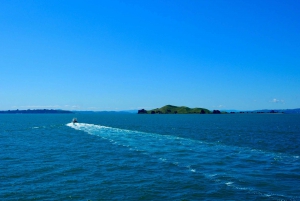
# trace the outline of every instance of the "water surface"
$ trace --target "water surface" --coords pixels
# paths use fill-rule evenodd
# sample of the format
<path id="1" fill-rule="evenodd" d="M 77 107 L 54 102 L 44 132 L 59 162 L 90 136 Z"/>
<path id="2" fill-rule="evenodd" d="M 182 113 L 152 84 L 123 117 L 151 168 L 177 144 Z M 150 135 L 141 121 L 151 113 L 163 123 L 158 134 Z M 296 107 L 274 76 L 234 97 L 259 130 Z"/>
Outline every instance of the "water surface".
<path id="1" fill-rule="evenodd" d="M 61 114 L 37 114 L 31 115 L 13 114 L 8 115 L 0 115 L 0 198 L 7 200 L 60 200 L 64 199 L 83 200 L 264 200 L 300 200 L 300 126 L 300 115 L 276 114 L 195 115 L 146 115 L 124 114 Z M 80 123 L 75 124 L 69 123 L 73 117 L 77 117 Z"/>

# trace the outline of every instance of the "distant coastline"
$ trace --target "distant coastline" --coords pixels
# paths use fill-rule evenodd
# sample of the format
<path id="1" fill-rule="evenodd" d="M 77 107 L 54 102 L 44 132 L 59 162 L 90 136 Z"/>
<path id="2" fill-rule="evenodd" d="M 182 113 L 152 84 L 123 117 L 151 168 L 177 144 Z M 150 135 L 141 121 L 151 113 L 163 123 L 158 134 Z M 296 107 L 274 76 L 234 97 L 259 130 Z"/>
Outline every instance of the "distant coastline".
<path id="1" fill-rule="evenodd" d="M 148 111 L 144 109 L 138 110 L 138 114 L 221 114 L 222 112 L 218 110 L 215 110 L 211 111 L 205 108 L 191 108 L 184 106 L 179 106 L 181 107 L 171 105 L 167 105 L 160 108 L 153 109 Z"/>
<path id="2" fill-rule="evenodd" d="M 205 108 L 191 108 L 184 106 L 179 106 L 181 107 L 170 105 L 166 105 L 162 107 L 150 110 L 146 110 L 144 109 L 138 110 L 137 114 L 255 114 L 284 114 L 282 113 L 289 114 L 300 114 L 300 108 L 294 109 L 266 109 L 262 110 L 244 111 L 225 111 L 215 110 L 211 111 Z"/>
<path id="3" fill-rule="evenodd" d="M 25 110 L 20 110 L 16 109 L 18 110 L 10 110 L 4 111 L 0 111 L 0 114 L 60 114 L 73 113 L 73 112 L 65 110 L 61 110 L 47 109 L 41 109 L 29 110 L 31 109 Z"/>
<path id="4" fill-rule="evenodd" d="M 273 109 L 275 110 L 268 109 L 247 111 L 231 110 L 209 110 L 205 108 L 191 108 L 184 106 L 179 106 L 181 107 L 171 105 L 167 105 L 160 108 L 149 110 L 142 109 L 138 110 L 111 111 L 71 111 L 59 109 L 36 109 L 18 110 L 20 109 L 12 110 L 4 110 L 0 111 L 0 114 L 75 114 L 130 114 L 300 114 L 300 108 L 292 109 Z"/>

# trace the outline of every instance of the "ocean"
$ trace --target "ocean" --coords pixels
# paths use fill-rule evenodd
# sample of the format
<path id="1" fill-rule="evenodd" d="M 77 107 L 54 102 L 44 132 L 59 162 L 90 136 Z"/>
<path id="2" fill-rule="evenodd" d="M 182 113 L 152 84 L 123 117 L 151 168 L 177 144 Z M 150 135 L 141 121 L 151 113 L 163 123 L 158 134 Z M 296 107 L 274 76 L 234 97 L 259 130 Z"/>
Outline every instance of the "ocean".
<path id="1" fill-rule="evenodd" d="M 178 200 L 183 201 L 196 200 L 300 200 L 300 115 L 294 114 L 233 114 L 211 115 L 148 115 L 126 114 L 4 114 L 0 115 L 0 200 L 157 200 Z M 80 123 L 70 123 L 73 117 L 77 118 Z"/>

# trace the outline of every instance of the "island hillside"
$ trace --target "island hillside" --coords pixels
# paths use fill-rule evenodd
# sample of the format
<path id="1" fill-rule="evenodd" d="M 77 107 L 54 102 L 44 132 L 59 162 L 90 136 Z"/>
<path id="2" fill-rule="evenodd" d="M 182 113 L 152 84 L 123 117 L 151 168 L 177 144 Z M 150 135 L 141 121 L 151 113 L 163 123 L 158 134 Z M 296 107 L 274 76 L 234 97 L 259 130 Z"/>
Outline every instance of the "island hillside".
<path id="1" fill-rule="evenodd" d="M 220 114 L 220 112 L 221 111 L 215 110 L 212 112 L 209 110 L 205 108 L 190 108 L 185 106 L 177 107 L 179 106 L 167 105 L 160 108 L 153 109 L 148 111 L 144 109 L 138 110 L 138 114 L 212 114 L 210 113 Z"/>

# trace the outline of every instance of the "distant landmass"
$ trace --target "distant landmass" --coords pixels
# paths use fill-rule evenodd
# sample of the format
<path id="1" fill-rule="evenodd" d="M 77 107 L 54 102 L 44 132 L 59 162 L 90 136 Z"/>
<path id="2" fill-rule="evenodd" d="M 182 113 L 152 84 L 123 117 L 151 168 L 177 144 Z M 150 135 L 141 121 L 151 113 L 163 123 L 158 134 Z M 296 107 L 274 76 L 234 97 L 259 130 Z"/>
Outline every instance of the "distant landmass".
<path id="1" fill-rule="evenodd" d="M 141 114 L 229 114 L 260 113 L 275 113 L 296 114 L 300 114 L 300 108 L 292 109 L 276 109 L 272 110 L 268 109 L 248 111 L 233 110 L 226 110 L 222 111 L 218 110 L 213 110 L 211 111 L 205 108 L 191 108 L 184 106 L 179 106 L 181 107 L 171 105 L 167 105 L 160 108 L 158 108 L 150 110 L 140 109 L 142 110 L 134 110 L 112 111 L 72 111 L 56 109 L 40 109 L 30 110 L 32 109 L 24 110 L 12 110 L 0 111 L 0 114 L 56 114 L 79 113 L 89 114 L 93 113 L 96 114 L 100 113 L 105 114 L 132 114 L 136 113 Z"/>
<path id="2" fill-rule="evenodd" d="M 4 111 L 0 111 L 0 114 L 59 114 L 72 113 L 74 112 L 63 110 L 45 109 L 41 109 L 29 110 L 31 109 L 25 110 L 20 110 L 16 109 L 18 110 L 10 110 Z"/>
<path id="3" fill-rule="evenodd" d="M 279 113 L 294 114 L 300 114 L 300 108 L 295 108 L 297 109 L 280 109 L 270 110 L 266 109 L 262 110 L 257 110 L 253 111 L 256 112 L 271 113 L 273 110 L 275 113 Z"/>
<path id="4" fill-rule="evenodd" d="M 138 114 L 213 114 L 220 114 L 222 113 L 218 110 L 215 110 L 212 112 L 209 110 L 205 108 L 190 108 L 185 106 L 177 107 L 179 106 L 167 105 L 160 108 L 153 109 L 148 111 L 144 109 L 138 110 Z"/>
<path id="5" fill-rule="evenodd" d="M 128 113 L 132 114 L 135 113 L 135 114 L 139 111 L 137 110 L 125 110 L 123 111 L 73 111 L 71 112 L 77 113 L 92 114 L 100 114 L 98 113 L 105 114 L 130 114 Z"/>
<path id="6" fill-rule="evenodd" d="M 179 106 L 167 105 L 160 108 L 158 108 L 150 110 L 146 110 L 144 109 L 138 110 L 138 114 L 240 114 L 255 113 L 260 114 L 267 113 L 274 114 L 278 113 L 293 114 L 300 114 L 300 108 L 294 109 L 277 109 L 272 110 L 268 109 L 260 110 L 247 111 L 231 110 L 222 111 L 216 110 L 211 111 L 205 108 L 190 108 L 185 106 L 177 107 Z"/>
<path id="7" fill-rule="evenodd" d="M 268 113 L 272 113 L 270 114 L 275 113 L 275 114 L 277 113 L 294 114 L 300 114 L 300 108 L 296 108 L 298 109 L 266 109 L 258 110 L 246 111 L 230 110 L 226 110 L 227 113 L 261 113 L 259 114 Z"/>
<path id="8" fill-rule="evenodd" d="M 298 109 L 288 109 L 282 111 L 285 113 L 295 113 L 300 114 L 300 108 L 296 108 Z"/>

